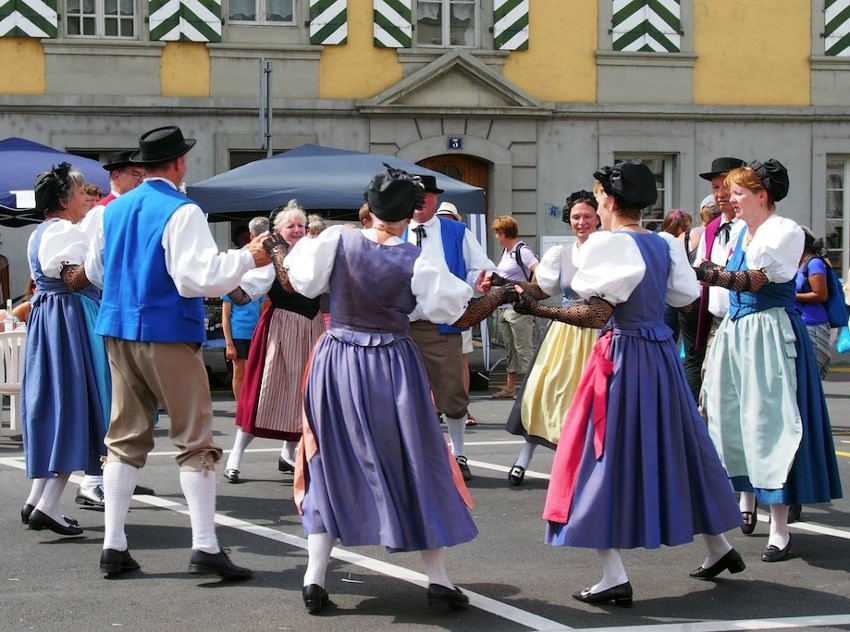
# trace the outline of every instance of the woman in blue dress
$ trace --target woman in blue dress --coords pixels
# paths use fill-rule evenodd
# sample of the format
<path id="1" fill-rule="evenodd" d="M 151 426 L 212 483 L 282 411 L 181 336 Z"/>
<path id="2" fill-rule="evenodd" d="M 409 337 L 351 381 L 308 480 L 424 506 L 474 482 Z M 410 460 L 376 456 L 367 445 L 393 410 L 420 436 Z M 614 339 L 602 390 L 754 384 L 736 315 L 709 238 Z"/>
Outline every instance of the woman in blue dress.
<path id="1" fill-rule="evenodd" d="M 83 532 L 74 521 L 67 521 L 57 508 L 71 471 L 82 470 L 91 475 L 101 474 L 100 457 L 105 455 L 104 438 L 108 422 L 110 381 L 103 340 L 93 332 L 99 304 L 99 292 L 82 276 L 83 289 L 76 291 L 77 277 L 89 247 L 88 237 L 77 225 L 85 213 L 84 177 L 66 162 L 38 176 L 35 183 L 36 206 L 46 217 L 29 239 L 28 258 L 36 289 L 27 326 L 27 341 L 22 387 L 22 420 L 27 477 L 34 481 L 21 513 L 23 521 L 33 530 L 48 529 L 60 535 L 79 535 Z"/>
<path id="2" fill-rule="evenodd" d="M 775 204 L 786 196 L 789 185 L 787 170 L 774 159 L 764 162 L 756 161 L 730 172 L 725 181 L 731 192 L 730 202 L 746 225 L 725 268 L 703 261 L 698 268 L 698 278 L 706 283 L 730 289 L 730 311 L 719 327 L 708 357 L 702 395 L 710 434 L 735 490 L 741 492 L 740 505 L 746 534 L 752 533 L 756 524 L 756 502 L 769 506 L 771 522 L 768 543 L 761 556 L 763 562 L 776 562 L 787 558 L 791 545 L 788 523 L 789 505 L 825 502 L 842 496 L 827 407 L 814 352 L 804 323 L 795 306 L 795 278 L 804 247 L 804 232 L 794 221 L 775 215 Z"/>
<path id="3" fill-rule="evenodd" d="M 550 545 L 597 548 L 604 576 L 598 583 L 572 595 L 581 602 L 632 605 L 633 591 L 618 551 L 625 548 L 673 546 L 691 542 L 695 534 L 703 534 L 708 551 L 703 563 L 689 575 L 708 580 L 724 571 L 741 572 L 746 566 L 722 534 L 740 525 L 740 514 L 732 491 L 688 386 L 669 327 L 664 324 L 665 303 L 677 307 L 690 304 L 699 295 L 699 286 L 680 243 L 673 236 L 649 232 L 638 224 L 642 208 L 653 204 L 658 196 L 652 172 L 640 161 L 625 161 L 596 172 L 594 190 L 603 227 L 611 231 L 592 234 L 581 248 L 572 287 L 588 303 L 569 307 L 545 307 L 523 296 L 517 307 L 539 316 L 553 318 L 579 326 L 603 328 L 584 370 L 557 447 L 544 513 L 548 526 L 544 540 Z"/>
<path id="4" fill-rule="evenodd" d="M 443 548 L 472 540 L 478 533 L 468 509 L 470 503 L 461 475 L 440 431 L 425 369 L 417 348 L 408 335 L 409 321 L 420 319 L 466 327 L 481 321 L 513 293 L 500 288 L 470 303 L 473 288 L 452 275 L 446 266 L 420 257 L 421 249 L 400 239 L 415 210 L 424 200 L 424 190 L 416 177 L 391 169 L 374 177 L 366 193 L 373 216 L 373 228 L 364 230 L 330 227 L 314 239 L 300 240 L 285 259 L 284 284 L 309 298 L 330 290 L 331 325 L 316 345 L 306 376 L 303 450 L 296 469 L 296 489 L 303 475 L 306 491 L 297 495 L 308 540 L 309 563 L 304 578 L 303 598 L 309 612 L 318 612 L 328 603 L 324 577 L 335 539 L 348 546 L 381 544 L 389 551 L 420 551 L 428 580 L 428 605 L 432 608 L 463 608 L 469 600 L 449 579 L 444 564 Z M 485 291 L 490 284 L 481 273 L 476 288 Z"/>

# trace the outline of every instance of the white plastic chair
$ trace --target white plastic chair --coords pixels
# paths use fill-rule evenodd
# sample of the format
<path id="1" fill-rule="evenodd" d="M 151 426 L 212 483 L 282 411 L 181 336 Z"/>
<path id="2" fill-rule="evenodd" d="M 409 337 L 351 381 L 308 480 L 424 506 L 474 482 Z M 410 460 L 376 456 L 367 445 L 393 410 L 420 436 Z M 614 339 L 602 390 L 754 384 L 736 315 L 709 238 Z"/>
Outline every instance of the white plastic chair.
<path id="1" fill-rule="evenodd" d="M 9 332 L 0 332 L 0 394 L 10 396 L 10 431 L 14 434 L 20 433 L 21 424 L 20 413 L 20 401 L 22 376 L 24 364 L 24 352 L 26 336 L 26 330 L 17 330 Z"/>

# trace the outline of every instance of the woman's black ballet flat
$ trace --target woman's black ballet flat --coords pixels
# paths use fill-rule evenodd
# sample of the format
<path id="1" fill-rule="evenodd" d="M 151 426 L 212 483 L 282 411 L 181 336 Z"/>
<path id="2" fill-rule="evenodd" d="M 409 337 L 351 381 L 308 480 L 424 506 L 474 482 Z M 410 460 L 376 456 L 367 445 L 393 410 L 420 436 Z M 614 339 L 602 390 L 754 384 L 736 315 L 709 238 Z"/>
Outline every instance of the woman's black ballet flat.
<path id="1" fill-rule="evenodd" d="M 462 609 L 468 606 L 469 600 L 467 596 L 456 587 L 450 588 L 437 584 L 429 584 L 428 591 L 428 608 L 438 610 L 451 608 L 458 609 Z"/>
<path id="2" fill-rule="evenodd" d="M 45 528 L 60 535 L 71 536 L 83 535 L 83 530 L 77 526 L 69 525 L 62 525 L 35 508 L 29 516 L 29 529 L 39 531 Z"/>
<path id="3" fill-rule="evenodd" d="M 753 510 L 754 511 L 742 511 L 742 521 L 741 530 L 744 535 L 749 535 L 753 533 L 758 521 L 757 511 L 758 505 L 757 500 Z"/>
<path id="4" fill-rule="evenodd" d="M 585 603 L 596 604 L 603 604 L 613 602 L 616 606 L 623 607 L 631 607 L 633 604 L 633 590 L 629 581 L 597 593 L 591 593 L 591 589 L 588 588 L 578 593 L 572 594 L 573 598 Z"/>
<path id="5" fill-rule="evenodd" d="M 515 464 L 514 464 L 511 469 L 508 475 L 508 479 L 511 486 L 519 486 L 523 483 L 526 470 L 527 469 Z"/>
<path id="6" fill-rule="evenodd" d="M 768 545 L 764 550 L 760 559 L 765 562 L 777 562 L 786 558 L 789 552 L 791 543 L 790 538 L 788 544 L 783 549 L 779 549 L 776 545 Z"/>
<path id="7" fill-rule="evenodd" d="M 28 525 L 29 523 L 30 516 L 35 508 L 32 504 L 24 504 L 21 510 L 21 520 L 23 525 Z M 78 526 L 79 524 L 77 520 L 63 516 L 66 523 L 72 526 Z"/>
<path id="8" fill-rule="evenodd" d="M 707 568 L 701 566 L 690 573 L 691 577 L 704 580 L 711 579 L 715 577 L 725 570 L 729 570 L 729 572 L 733 574 L 741 572 L 745 570 L 746 566 L 739 553 L 733 548 L 728 552 L 714 564 Z"/>
<path id="9" fill-rule="evenodd" d="M 316 613 L 323 609 L 329 602 L 329 596 L 324 588 L 316 584 L 311 584 L 302 588 L 302 597 L 308 612 L 312 614 Z"/>

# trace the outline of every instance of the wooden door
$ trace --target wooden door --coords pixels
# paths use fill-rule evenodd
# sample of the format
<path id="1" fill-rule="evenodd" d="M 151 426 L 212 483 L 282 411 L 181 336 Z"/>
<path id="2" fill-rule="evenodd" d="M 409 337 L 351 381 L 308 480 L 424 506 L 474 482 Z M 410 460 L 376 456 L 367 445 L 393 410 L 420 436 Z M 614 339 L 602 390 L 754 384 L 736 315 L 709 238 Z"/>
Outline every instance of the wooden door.
<path id="1" fill-rule="evenodd" d="M 485 194 L 484 203 L 486 213 L 489 207 L 487 192 L 489 183 L 489 163 L 469 156 L 453 154 L 429 157 L 418 162 L 419 165 L 474 186 L 482 188 Z"/>

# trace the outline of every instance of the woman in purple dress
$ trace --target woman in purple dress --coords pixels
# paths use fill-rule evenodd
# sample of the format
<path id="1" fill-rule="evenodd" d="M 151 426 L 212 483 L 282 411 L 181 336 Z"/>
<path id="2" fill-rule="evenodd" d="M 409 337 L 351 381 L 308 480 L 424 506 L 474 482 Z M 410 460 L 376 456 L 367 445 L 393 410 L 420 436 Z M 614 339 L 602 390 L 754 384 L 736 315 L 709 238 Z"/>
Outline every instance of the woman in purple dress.
<path id="1" fill-rule="evenodd" d="M 596 172 L 595 191 L 602 227 L 611 231 L 591 234 L 580 251 L 572 287 L 588 304 L 569 307 L 544 307 L 523 296 L 517 309 L 584 327 L 604 328 L 583 372 L 557 448 L 543 516 L 549 523 L 544 540 L 550 545 L 595 548 L 599 554 L 604 574 L 600 582 L 572 596 L 580 601 L 631 606 L 633 593 L 618 550 L 625 548 L 673 546 L 692 541 L 695 534 L 703 534 L 708 551 L 702 565 L 689 574 L 698 579 L 711 579 L 727 569 L 734 574 L 745 569 L 744 563 L 722 534 L 742 524 L 736 500 L 687 384 L 670 328 L 664 324 L 664 305 L 685 306 L 699 295 L 699 286 L 680 243 L 670 235 L 652 233 L 639 225 L 641 209 L 657 201 L 654 174 L 640 161 L 626 161 Z"/>
<path id="2" fill-rule="evenodd" d="M 444 564 L 443 548 L 472 540 L 478 533 L 468 508 L 468 495 L 435 418 L 428 379 L 417 347 L 408 336 L 409 321 L 419 319 L 468 327 L 483 319 L 512 294 L 500 288 L 471 303 L 472 289 L 443 266 L 420 257 L 421 249 L 400 239 L 410 219 L 424 197 L 421 183 L 407 173 L 390 169 L 373 177 L 366 194 L 375 222 L 370 230 L 330 227 L 314 239 L 300 241 L 285 259 L 286 285 L 309 298 L 330 290 L 331 325 L 316 347 L 306 377 L 304 444 L 297 474 L 305 476 L 305 490 L 300 505 L 308 541 L 309 560 L 302 595 L 308 611 L 317 612 L 329 602 L 324 580 L 333 543 L 338 537 L 343 545 L 384 545 L 388 551 L 420 551 L 428 579 L 428 605 L 432 608 L 465 608 L 469 599 L 449 580 Z M 482 272 L 476 288 L 483 291 L 490 287 Z"/>

